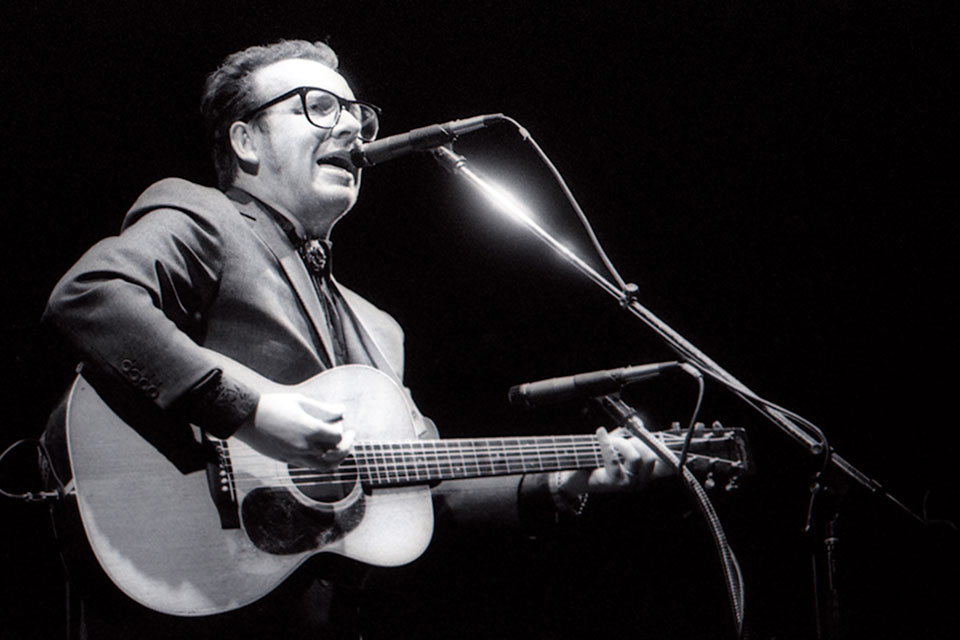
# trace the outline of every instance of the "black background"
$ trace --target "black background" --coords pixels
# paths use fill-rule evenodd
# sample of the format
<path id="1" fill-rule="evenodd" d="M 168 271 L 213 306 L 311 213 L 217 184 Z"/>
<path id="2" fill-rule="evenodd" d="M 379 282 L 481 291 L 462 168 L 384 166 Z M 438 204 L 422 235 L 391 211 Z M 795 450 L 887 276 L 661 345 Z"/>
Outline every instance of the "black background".
<path id="1" fill-rule="evenodd" d="M 204 3 L 10 2 L 3 9 L 3 271 L 7 285 L 3 349 L 4 443 L 38 435 L 48 409 L 70 378 L 72 364 L 37 324 L 47 294 L 60 275 L 97 239 L 115 233 L 124 211 L 145 186 L 170 174 L 212 184 L 197 108 L 201 80 L 228 52 L 287 36 L 329 40 L 357 94 L 384 107 L 383 134 L 480 113 L 503 112 L 523 123 L 563 172 L 618 269 L 639 287 L 639 301 L 758 393 L 818 423 L 837 451 L 918 514 L 956 519 L 954 398 L 958 349 L 956 174 L 957 13 L 948 2 L 544 2 L 353 2 Z M 427 157 L 409 157 L 366 171 L 361 201 L 335 232 L 338 277 L 393 314 L 407 330 L 407 383 L 446 436 L 594 430 L 573 405 L 530 414 L 508 407 L 504 391 L 521 381 L 674 357 L 651 332 L 525 233 L 503 220 Z M 666 487 L 639 498 L 597 502 L 579 526 L 539 545 L 512 544 L 484 531 L 440 540 L 414 567 L 387 574 L 378 617 L 425 636 L 568 637 L 604 634 L 726 638 L 730 628 L 719 573 L 705 529 L 682 496 Z M 802 449 L 712 385 L 701 417 L 749 429 L 759 472 L 739 492 L 720 496 L 717 505 L 746 576 L 749 628 L 755 638 L 801 638 L 815 635 L 804 524 L 811 463 Z M 888 502 L 852 489 L 842 506 L 839 581 L 847 637 L 945 637 L 956 628 L 957 535 L 945 524 L 922 527 Z M 59 569 L 43 505 L 2 504 L 2 638 L 55 638 L 61 621 Z M 502 127 L 463 138 L 456 148 L 528 203 L 544 224 L 596 264 L 570 209 L 516 132 Z M 688 419 L 696 388 L 679 376 L 637 390 L 638 401 L 651 424 Z M 30 487 L 26 456 L 16 456 L 0 473 L 6 489 Z"/>

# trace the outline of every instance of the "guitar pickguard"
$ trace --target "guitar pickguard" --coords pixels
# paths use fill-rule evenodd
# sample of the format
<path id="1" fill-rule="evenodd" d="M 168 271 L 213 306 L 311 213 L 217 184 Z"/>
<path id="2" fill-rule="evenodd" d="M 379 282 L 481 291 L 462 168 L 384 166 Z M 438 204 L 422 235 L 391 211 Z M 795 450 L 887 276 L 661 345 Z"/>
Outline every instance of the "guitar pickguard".
<path id="1" fill-rule="evenodd" d="M 249 493 L 242 502 L 241 511 L 244 528 L 251 542 L 262 551 L 276 555 L 289 555 L 322 548 L 342 538 L 360 524 L 365 514 L 365 502 L 362 494 L 348 506 L 332 509 L 307 506 L 283 488 L 259 488 Z"/>

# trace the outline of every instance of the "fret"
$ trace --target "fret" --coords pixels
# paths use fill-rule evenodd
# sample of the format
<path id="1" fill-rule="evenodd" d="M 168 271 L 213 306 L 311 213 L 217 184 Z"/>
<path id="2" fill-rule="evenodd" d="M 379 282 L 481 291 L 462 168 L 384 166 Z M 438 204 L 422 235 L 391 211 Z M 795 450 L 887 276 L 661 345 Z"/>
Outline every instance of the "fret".
<path id="1" fill-rule="evenodd" d="M 541 473 L 544 469 L 541 457 L 542 441 L 540 438 L 526 438 L 524 441 L 528 443 L 525 458 L 524 472 L 536 471 Z"/>
<path id="2" fill-rule="evenodd" d="M 387 478 L 384 477 L 386 474 L 384 466 L 384 456 L 382 450 L 382 445 L 378 443 L 373 444 L 374 464 L 377 471 L 377 478 L 380 483 L 384 483 Z"/>
<path id="3" fill-rule="evenodd" d="M 603 466 L 603 461 L 601 452 L 598 441 L 593 441 L 591 438 L 591 449 L 593 453 L 593 460 L 591 464 L 594 467 L 599 467 Z"/>
<path id="4" fill-rule="evenodd" d="M 561 467 L 566 468 L 574 466 L 576 461 L 575 450 L 572 446 L 572 438 L 569 436 L 563 436 L 560 438 L 561 444 L 558 449 L 558 460 Z"/>
<path id="5" fill-rule="evenodd" d="M 428 480 L 430 479 L 430 475 L 424 450 L 424 444 L 421 440 L 415 443 L 415 449 L 417 450 L 416 469 L 417 480 L 423 479 Z"/>
<path id="6" fill-rule="evenodd" d="M 391 447 L 390 443 L 381 443 L 378 446 L 382 468 L 381 469 L 385 484 L 391 484 L 394 479 L 391 475 L 392 470 L 391 461 Z"/>
<path id="7" fill-rule="evenodd" d="M 504 464 L 507 474 L 514 473 L 513 467 L 515 463 L 517 449 L 516 440 L 511 438 L 507 438 L 503 440 L 503 448 L 502 453 L 504 460 Z"/>
<path id="8" fill-rule="evenodd" d="M 429 465 L 431 461 L 434 468 L 435 466 L 435 472 L 431 477 L 434 479 L 441 479 L 443 477 L 437 450 L 437 443 L 440 441 L 429 441 L 429 446 L 432 451 L 428 453 L 426 457 Z"/>
<path id="9" fill-rule="evenodd" d="M 501 458 L 503 462 L 503 467 L 508 475 L 511 473 L 511 455 L 510 446 L 511 439 L 503 439 L 501 449 Z"/>
<path id="10" fill-rule="evenodd" d="M 447 449 L 448 451 L 448 460 L 450 468 L 451 478 L 457 478 L 462 477 L 461 468 L 462 470 L 462 464 L 457 465 L 456 458 L 459 454 L 459 448 L 456 443 L 456 441 L 448 441 Z"/>
<path id="11" fill-rule="evenodd" d="M 442 445 L 444 460 L 446 464 L 444 479 L 451 479 L 456 477 L 453 459 L 453 452 L 450 441 L 443 441 L 443 445 Z"/>
<path id="12" fill-rule="evenodd" d="M 434 449 L 437 462 L 438 477 L 441 481 L 447 479 L 447 471 L 449 468 L 449 456 L 447 450 L 447 442 L 439 441 L 434 442 Z"/>
<path id="13" fill-rule="evenodd" d="M 459 465 L 456 470 L 456 476 L 462 478 L 468 476 L 466 469 L 466 465 L 463 453 L 463 440 L 456 440 L 455 443 L 456 443 L 457 455 L 459 459 Z"/>
<path id="14" fill-rule="evenodd" d="M 487 447 L 489 455 L 489 462 L 491 469 L 491 474 L 495 475 L 499 473 L 498 463 L 500 460 L 502 442 L 498 440 L 489 440 L 487 443 Z"/>
<path id="15" fill-rule="evenodd" d="M 499 439 L 499 448 L 497 454 L 498 470 L 500 474 L 510 474 L 509 439 Z"/>
<path id="16" fill-rule="evenodd" d="M 490 460 L 489 443 L 485 440 L 474 440 L 474 453 L 476 460 L 479 475 L 483 477 L 491 475 L 492 471 L 490 464 Z"/>
<path id="17" fill-rule="evenodd" d="M 478 465 L 481 475 L 486 476 L 492 475 L 494 471 L 492 464 L 489 443 L 487 440 L 477 440 L 477 453 Z"/>
<path id="18" fill-rule="evenodd" d="M 359 445 L 354 448 L 352 456 L 353 456 L 357 468 L 358 480 L 361 482 L 370 482 L 369 474 L 369 470 L 364 459 L 365 447 L 361 445 Z"/>
<path id="19" fill-rule="evenodd" d="M 410 475 L 411 465 L 410 461 L 414 459 L 412 454 L 413 448 L 412 442 L 405 442 L 400 445 L 402 465 L 406 482 L 410 482 L 411 478 Z"/>
<path id="20" fill-rule="evenodd" d="M 508 442 L 507 454 L 511 473 L 525 473 L 528 469 L 529 447 L 531 442 L 531 438 L 511 438 Z"/>
<path id="21" fill-rule="evenodd" d="M 392 480 L 397 483 L 401 483 L 400 472 L 400 464 L 398 460 L 398 446 L 392 443 L 387 445 L 389 471 L 392 472 L 393 476 Z"/>
<path id="22" fill-rule="evenodd" d="M 391 476 L 391 459 L 390 443 L 382 443 L 377 445 L 380 456 L 381 471 L 384 478 L 384 482 L 388 485 L 392 483 L 393 478 Z"/>
<path id="23" fill-rule="evenodd" d="M 528 455 L 527 448 L 532 441 L 530 438 L 518 438 L 514 439 L 516 450 L 511 456 L 511 458 L 515 464 L 519 464 L 519 473 L 524 473 L 528 471 L 527 462 Z"/>
<path id="24" fill-rule="evenodd" d="M 534 447 L 534 449 L 536 456 L 537 465 L 536 470 L 540 472 L 544 472 L 544 466 L 543 461 L 541 455 L 541 450 L 540 441 L 537 441 Z"/>
<path id="25" fill-rule="evenodd" d="M 548 470 L 558 470 L 563 468 L 562 453 L 562 436 L 549 436 L 550 448 L 550 454 Z"/>
<path id="26" fill-rule="evenodd" d="M 477 441 L 464 441 L 469 447 L 472 461 L 475 471 L 471 470 L 467 472 L 476 477 L 481 477 L 483 474 L 480 467 L 480 462 L 477 451 Z"/>

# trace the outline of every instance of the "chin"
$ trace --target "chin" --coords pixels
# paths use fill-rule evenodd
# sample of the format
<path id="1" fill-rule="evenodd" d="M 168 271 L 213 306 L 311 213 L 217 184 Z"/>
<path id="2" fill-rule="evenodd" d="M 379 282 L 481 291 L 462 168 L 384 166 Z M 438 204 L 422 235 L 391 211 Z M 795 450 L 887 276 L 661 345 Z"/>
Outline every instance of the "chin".
<path id="1" fill-rule="evenodd" d="M 357 193 L 347 194 L 340 194 L 335 198 L 328 192 L 316 198 L 312 209 L 314 213 L 311 217 L 313 224 L 305 224 L 313 234 L 322 235 L 353 207 L 357 199 Z"/>

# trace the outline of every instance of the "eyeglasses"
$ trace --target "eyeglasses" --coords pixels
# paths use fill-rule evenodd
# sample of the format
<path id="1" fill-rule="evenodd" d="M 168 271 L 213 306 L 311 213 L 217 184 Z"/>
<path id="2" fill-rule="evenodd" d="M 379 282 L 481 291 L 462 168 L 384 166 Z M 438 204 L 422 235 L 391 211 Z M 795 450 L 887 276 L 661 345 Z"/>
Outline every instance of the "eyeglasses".
<path id="1" fill-rule="evenodd" d="M 321 88 L 303 86 L 293 89 L 249 111 L 241 120 L 248 121 L 266 109 L 295 95 L 300 97 L 305 116 L 312 125 L 322 129 L 332 129 L 338 122 L 342 111 L 346 109 L 360 124 L 359 138 L 363 141 L 373 141 L 378 134 L 380 108 L 366 102 L 346 99 Z"/>

